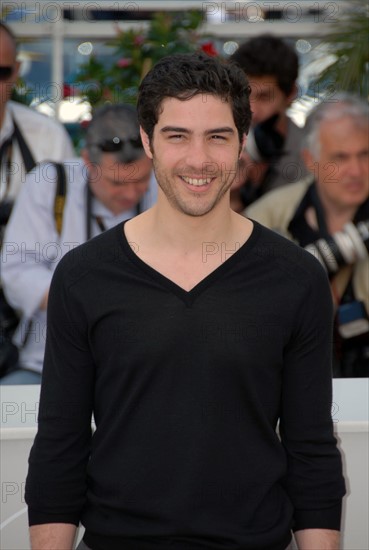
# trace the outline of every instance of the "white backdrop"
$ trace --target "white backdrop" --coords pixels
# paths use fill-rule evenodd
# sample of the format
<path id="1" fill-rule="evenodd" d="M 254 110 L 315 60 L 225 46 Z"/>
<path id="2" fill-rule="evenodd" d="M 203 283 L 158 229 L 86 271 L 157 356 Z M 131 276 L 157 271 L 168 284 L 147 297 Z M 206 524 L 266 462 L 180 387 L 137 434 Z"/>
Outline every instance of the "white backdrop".
<path id="1" fill-rule="evenodd" d="M 344 469 L 348 492 L 344 500 L 342 546 L 342 550 L 369 550 L 369 529 L 368 525 L 369 511 L 369 379 L 335 379 L 334 384 L 334 393 L 332 414 L 339 445 L 343 455 Z M 39 386 L 0 386 L 1 424 L 0 449 L 1 508 L 0 517 L 0 550 L 29 550 L 26 505 L 24 501 L 24 482 L 27 470 L 27 461 L 31 445 L 36 431 L 39 394 Z M 83 534 L 80 530 L 79 537 Z"/>

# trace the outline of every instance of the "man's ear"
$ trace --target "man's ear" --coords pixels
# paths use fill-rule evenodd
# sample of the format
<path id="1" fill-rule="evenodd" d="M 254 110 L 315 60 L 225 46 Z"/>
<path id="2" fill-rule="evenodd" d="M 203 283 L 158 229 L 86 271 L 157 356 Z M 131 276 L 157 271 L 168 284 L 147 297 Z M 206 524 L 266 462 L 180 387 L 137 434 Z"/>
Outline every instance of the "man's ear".
<path id="1" fill-rule="evenodd" d="M 102 174 L 102 170 L 101 169 L 100 164 L 95 162 L 90 159 L 90 156 L 87 148 L 83 148 L 80 153 L 80 155 L 82 158 L 87 169 L 88 177 L 91 183 L 91 181 L 96 182 L 100 181 L 100 178 Z"/>
<path id="2" fill-rule="evenodd" d="M 140 133 L 144 149 L 147 156 L 151 159 L 153 159 L 150 142 L 148 134 L 144 131 L 142 127 L 140 125 Z"/>
<path id="3" fill-rule="evenodd" d="M 239 159 L 241 158 L 246 146 L 247 138 L 247 136 L 244 132 L 243 136 L 241 144 L 240 143 Z"/>
<path id="4" fill-rule="evenodd" d="M 287 103 L 289 107 L 296 98 L 298 94 L 298 88 L 296 84 L 297 83 L 294 83 L 290 93 L 286 97 Z"/>
<path id="5" fill-rule="evenodd" d="M 88 152 L 86 148 L 83 148 L 80 153 L 81 156 L 86 166 L 87 166 L 88 168 L 91 163 Z"/>
<path id="6" fill-rule="evenodd" d="M 316 172 L 316 159 L 308 149 L 305 148 L 301 150 L 301 156 L 307 169 L 312 173 L 315 174 Z"/>

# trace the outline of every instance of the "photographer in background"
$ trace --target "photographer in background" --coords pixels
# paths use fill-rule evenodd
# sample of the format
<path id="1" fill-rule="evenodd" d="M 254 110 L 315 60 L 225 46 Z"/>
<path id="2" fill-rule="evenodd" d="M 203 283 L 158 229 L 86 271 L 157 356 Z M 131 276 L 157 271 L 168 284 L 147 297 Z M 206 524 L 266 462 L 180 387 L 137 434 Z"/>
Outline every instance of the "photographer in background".
<path id="1" fill-rule="evenodd" d="M 239 173 L 233 185 L 231 197 L 233 210 L 241 212 L 248 205 L 265 193 L 277 187 L 298 181 L 307 174 L 300 152 L 303 131 L 285 113 L 296 97 L 297 91 L 296 81 L 298 76 L 298 57 L 293 47 L 274 35 L 264 34 L 249 40 L 241 45 L 231 57 L 244 71 L 249 79 L 251 90 L 252 127 L 249 134 L 246 147 L 240 160 Z"/>
<path id="2" fill-rule="evenodd" d="M 63 126 L 50 118 L 24 105 L 9 100 L 18 77 L 20 64 L 17 59 L 16 39 L 9 27 L 0 21 L 0 250 L 4 231 L 17 196 L 28 172 L 39 162 L 46 160 L 60 161 L 74 156 L 72 142 Z M 16 313 L 8 304 L 0 287 L 0 375 L 17 361 L 17 351 L 11 341 L 12 335 L 19 319 Z"/>
<path id="3" fill-rule="evenodd" d="M 130 105 L 117 104 L 103 106 L 95 112 L 86 132 L 86 147 L 82 152 L 82 158 L 69 159 L 59 166 L 52 163 L 41 163 L 29 174 L 16 202 L 4 236 L 2 272 L 4 291 L 10 304 L 22 312 L 22 319 L 13 341 L 20 347 L 19 362 L 16 368 L 0 379 L 0 384 L 40 384 L 44 354 L 46 330 L 46 312 L 50 284 L 54 271 L 60 260 L 68 251 L 150 207 L 156 201 L 157 189 L 156 181 L 152 171 L 152 161 L 145 155 L 140 135 L 136 110 Z M 60 203 L 65 205 L 61 210 Z"/>
<path id="4" fill-rule="evenodd" d="M 67 158 L 73 158 L 74 154 L 71 140 L 63 126 L 50 118 L 24 105 L 10 100 L 13 88 L 17 80 L 20 65 L 17 59 L 16 39 L 9 27 L 0 21 L 0 172 L 1 176 L 0 185 L 1 225 L 5 225 L 9 216 L 12 205 L 28 172 L 38 163 L 46 160 L 57 161 L 62 161 Z"/>
<path id="5" fill-rule="evenodd" d="M 369 376 L 369 227 L 369 107 L 367 103 L 349 94 L 337 94 L 334 98 L 315 107 L 307 118 L 305 129 L 305 143 L 302 154 L 313 177 L 274 191 L 263 197 L 244 211 L 245 215 L 291 238 L 314 254 L 325 267 L 330 278 L 332 293 L 336 308 L 334 343 L 335 351 L 334 375 L 346 377 Z"/>

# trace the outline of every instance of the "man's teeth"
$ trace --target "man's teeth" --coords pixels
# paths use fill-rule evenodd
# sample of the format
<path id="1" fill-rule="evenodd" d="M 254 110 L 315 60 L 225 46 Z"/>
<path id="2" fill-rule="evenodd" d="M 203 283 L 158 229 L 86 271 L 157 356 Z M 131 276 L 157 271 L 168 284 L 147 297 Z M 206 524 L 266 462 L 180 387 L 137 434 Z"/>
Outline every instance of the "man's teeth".
<path id="1" fill-rule="evenodd" d="M 194 186 L 202 186 L 207 184 L 211 182 L 211 178 L 196 178 L 184 177 L 183 175 L 182 179 L 187 183 Z"/>

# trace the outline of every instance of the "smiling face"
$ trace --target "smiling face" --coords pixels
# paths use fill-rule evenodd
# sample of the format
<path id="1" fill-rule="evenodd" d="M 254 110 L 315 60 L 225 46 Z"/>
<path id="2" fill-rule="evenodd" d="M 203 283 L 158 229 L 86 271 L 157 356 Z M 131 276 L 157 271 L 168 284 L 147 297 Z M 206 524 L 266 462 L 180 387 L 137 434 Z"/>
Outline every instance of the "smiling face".
<path id="1" fill-rule="evenodd" d="M 147 134 L 141 129 L 142 138 L 146 153 L 153 160 L 154 168 L 159 187 L 159 201 L 164 199 L 176 210 L 190 216 L 202 216 L 213 210 L 222 199 L 229 201 L 228 192 L 236 173 L 240 149 L 238 134 L 233 118 L 231 106 L 220 98 L 207 94 L 199 94 L 185 101 L 174 98 L 165 98 L 161 105 L 161 111 L 150 144 Z"/>

